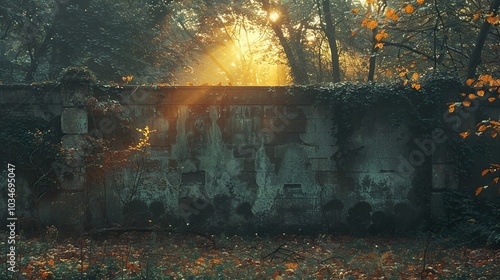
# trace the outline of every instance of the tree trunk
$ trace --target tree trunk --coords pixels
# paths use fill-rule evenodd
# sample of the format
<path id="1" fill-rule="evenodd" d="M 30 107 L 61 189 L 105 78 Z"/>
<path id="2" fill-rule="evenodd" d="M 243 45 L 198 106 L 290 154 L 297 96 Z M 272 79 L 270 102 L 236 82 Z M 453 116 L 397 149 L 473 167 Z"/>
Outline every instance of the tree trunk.
<path id="1" fill-rule="evenodd" d="M 336 41 L 336 37 L 335 28 L 331 17 L 330 2 L 329 0 L 322 0 L 323 11 L 323 15 L 325 20 L 325 34 L 328 39 L 329 47 L 331 55 L 331 59 L 332 75 L 333 82 L 340 82 L 341 79 L 340 74 L 340 67 L 338 49 Z"/>
<path id="2" fill-rule="evenodd" d="M 481 54 L 490 29 L 491 25 L 486 19 L 482 25 L 471 55 L 467 68 L 467 79 L 472 78 L 476 75 L 476 70 L 481 61 Z M 495 0 L 491 5 L 489 13 L 493 12 L 493 16 L 497 15 L 500 4 L 500 0 Z"/>
<path id="3" fill-rule="evenodd" d="M 377 49 L 376 47 L 377 41 L 375 38 L 376 34 L 378 33 L 378 29 L 376 28 L 372 30 L 372 41 L 373 39 L 372 45 L 372 49 L 370 55 L 369 61 L 369 65 L 368 82 L 372 82 L 374 81 L 374 77 L 376 66 L 376 55 Z"/>
<path id="4" fill-rule="evenodd" d="M 295 84 L 308 84 L 309 82 L 305 65 L 300 65 L 298 56 L 294 52 L 290 42 L 286 38 L 284 34 L 280 24 L 277 22 L 271 22 L 271 26 L 281 45 L 282 46 L 288 61 L 289 67 L 290 65 L 291 73 L 292 77 Z M 271 11 L 270 4 L 268 0 L 262 0 L 262 7 L 265 12 L 269 15 Z"/>

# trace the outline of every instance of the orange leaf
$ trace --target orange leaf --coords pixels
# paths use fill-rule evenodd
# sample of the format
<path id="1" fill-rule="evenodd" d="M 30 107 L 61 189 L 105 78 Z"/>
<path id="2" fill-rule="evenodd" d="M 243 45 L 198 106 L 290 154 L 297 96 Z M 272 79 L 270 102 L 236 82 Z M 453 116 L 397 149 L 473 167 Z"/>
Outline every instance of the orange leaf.
<path id="1" fill-rule="evenodd" d="M 406 9 L 404 9 L 407 14 L 410 14 L 414 12 L 414 9 L 412 5 L 410 4 L 409 4 L 404 8 Z"/>
<path id="2" fill-rule="evenodd" d="M 418 80 L 419 76 L 420 75 L 416 72 L 412 75 L 412 79 L 417 80 Z"/>
<path id="3" fill-rule="evenodd" d="M 493 179 L 493 183 L 498 183 L 500 179 L 500 177 L 496 177 Z"/>
<path id="4" fill-rule="evenodd" d="M 493 130 L 491 133 L 491 137 L 494 138 L 496 138 L 498 135 L 497 131 Z"/>
<path id="5" fill-rule="evenodd" d="M 476 13 L 473 15 L 473 21 L 477 21 L 475 20 L 479 19 L 480 15 L 480 11 Z"/>
<path id="6" fill-rule="evenodd" d="M 389 9 L 385 12 L 385 16 L 389 18 L 390 18 L 397 13 L 395 11 L 394 9 Z"/>
<path id="7" fill-rule="evenodd" d="M 470 131 L 466 131 L 459 134 L 464 140 L 466 138 L 470 135 Z"/>
<path id="8" fill-rule="evenodd" d="M 473 100 L 477 98 L 478 97 L 474 94 L 469 94 L 468 97 L 469 99 Z"/>
<path id="9" fill-rule="evenodd" d="M 487 22 L 493 25 L 493 24 L 497 24 L 499 21 L 499 15 L 494 16 L 492 12 L 487 18 Z"/>
<path id="10" fill-rule="evenodd" d="M 484 176 L 491 171 L 490 169 L 486 169 L 482 171 L 481 176 Z"/>
<path id="11" fill-rule="evenodd" d="M 375 39 L 378 41 L 382 41 L 381 40 L 388 37 L 388 35 L 389 34 L 385 33 L 385 30 L 381 30 L 378 34 L 375 35 Z"/>
<path id="12" fill-rule="evenodd" d="M 449 108 L 448 109 L 449 113 L 453 113 L 455 109 L 456 104 L 454 103 L 447 103 L 449 104 Z"/>
<path id="13" fill-rule="evenodd" d="M 419 90 L 421 87 L 422 86 L 418 83 L 412 83 L 412 88 L 417 89 L 415 90 Z"/>
<path id="14" fill-rule="evenodd" d="M 484 90 L 478 90 L 477 93 L 478 96 L 483 97 L 485 93 Z"/>
<path id="15" fill-rule="evenodd" d="M 370 20 L 368 19 L 364 19 L 361 23 L 361 27 L 367 26 L 367 24 L 368 24 Z"/>
<path id="16" fill-rule="evenodd" d="M 467 85 L 470 86 L 473 84 L 474 80 L 475 79 L 468 79 L 466 82 Z"/>
<path id="17" fill-rule="evenodd" d="M 374 19 L 375 20 L 369 20 L 367 24 L 366 25 L 369 29 L 373 30 L 374 29 L 378 26 L 378 20 Z"/>
<path id="18" fill-rule="evenodd" d="M 356 36 L 359 31 L 360 30 L 355 30 L 351 32 L 351 36 L 354 36 L 352 37 Z"/>
<path id="19" fill-rule="evenodd" d="M 483 132 L 481 131 L 485 131 L 488 127 L 487 126 L 483 124 L 484 125 L 480 125 L 478 129 L 478 131 Z"/>
<path id="20" fill-rule="evenodd" d="M 478 187 L 476 190 L 475 195 L 477 196 L 482 192 L 483 188 L 484 187 Z"/>
<path id="21" fill-rule="evenodd" d="M 424 0 L 417 0 L 417 3 L 421 5 L 426 1 Z"/>
<path id="22" fill-rule="evenodd" d="M 483 81 L 484 82 L 489 82 L 493 80 L 493 77 L 491 75 L 487 74 L 483 74 L 479 76 L 479 80 Z"/>
<path id="23" fill-rule="evenodd" d="M 380 43 L 380 42 L 374 45 L 376 46 L 373 47 L 378 48 L 383 48 L 384 44 L 383 46 L 383 43 Z"/>
<path id="24" fill-rule="evenodd" d="M 360 9 L 354 8 L 350 10 L 352 11 L 351 12 L 355 14 L 358 14 L 359 10 Z"/>
<path id="25" fill-rule="evenodd" d="M 471 104 L 471 102 L 467 100 L 466 100 L 462 102 L 462 105 L 465 107 L 469 107 Z"/>
<path id="26" fill-rule="evenodd" d="M 298 263 L 285 263 L 285 266 L 289 269 L 296 269 L 298 267 Z"/>

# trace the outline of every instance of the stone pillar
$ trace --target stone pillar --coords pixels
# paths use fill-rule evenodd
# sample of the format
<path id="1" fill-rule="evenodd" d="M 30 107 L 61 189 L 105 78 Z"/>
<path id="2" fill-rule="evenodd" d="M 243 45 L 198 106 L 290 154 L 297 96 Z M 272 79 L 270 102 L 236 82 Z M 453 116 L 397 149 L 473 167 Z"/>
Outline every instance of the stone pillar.
<path id="1" fill-rule="evenodd" d="M 430 203 L 431 211 L 431 218 L 433 222 L 438 222 L 446 220 L 448 217 L 445 206 L 445 192 L 458 189 L 458 177 L 456 171 L 456 166 L 451 159 L 450 151 L 442 144 L 437 146 L 437 148 L 432 157 L 432 183 Z"/>
<path id="2" fill-rule="evenodd" d="M 61 114 L 62 147 L 65 153 L 65 164 L 67 168 L 61 179 L 61 185 L 64 190 L 81 191 L 84 189 L 85 177 L 84 154 L 86 141 L 84 136 L 88 131 L 88 116 L 85 104 L 89 95 L 90 81 L 92 81 L 92 73 L 84 69 L 78 68 L 71 68 L 64 73 L 61 82 L 62 111 Z"/>
<path id="3" fill-rule="evenodd" d="M 60 81 L 62 106 L 61 117 L 61 131 L 63 135 L 61 140 L 64 156 L 60 161 L 53 164 L 53 169 L 58 179 L 59 187 L 59 191 L 51 198 L 46 201 L 42 201 L 40 210 L 42 223 L 50 225 L 54 225 L 59 229 L 65 231 L 80 231 L 86 229 L 90 222 L 86 188 L 85 187 L 85 150 L 86 143 L 85 136 L 88 132 L 88 117 L 85 105 L 87 99 L 89 95 L 92 84 L 95 80 L 91 72 L 82 68 L 69 68 L 64 73 Z"/>

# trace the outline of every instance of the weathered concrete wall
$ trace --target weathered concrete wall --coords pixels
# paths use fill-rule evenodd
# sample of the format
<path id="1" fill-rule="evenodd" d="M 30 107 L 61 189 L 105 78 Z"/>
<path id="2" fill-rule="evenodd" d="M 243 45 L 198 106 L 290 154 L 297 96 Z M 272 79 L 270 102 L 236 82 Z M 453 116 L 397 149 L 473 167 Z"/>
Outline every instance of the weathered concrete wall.
<path id="1" fill-rule="evenodd" d="M 415 192 L 457 187 L 458 183 L 453 174 L 454 164 L 440 152 L 445 148 L 439 140 L 444 132 L 437 130 L 432 151 L 423 157 L 433 157 L 419 162 L 421 155 L 415 152 L 415 137 L 409 128 L 412 120 L 403 118 L 396 126 L 392 121 L 394 109 L 390 106 L 369 108 L 353 122 L 354 126 L 344 141 L 350 144 L 349 154 L 339 142 L 339 121 L 333 108 L 315 101 L 315 96 L 306 90 L 262 87 L 169 87 L 165 88 L 131 87 L 112 89 L 79 83 L 73 86 L 63 85 L 49 91 L 25 87 L 3 87 L 0 93 L 0 105 L 11 114 L 31 114 L 45 117 L 60 116 L 64 149 L 76 149 L 78 158 L 85 149 L 85 135 L 96 137 L 114 134 L 119 128 L 113 119 L 96 119 L 85 107 L 86 100 L 91 97 L 116 100 L 121 106 L 121 113 L 130 118 L 130 128 L 152 128 L 150 145 L 144 153 L 131 153 L 122 165 L 86 169 L 82 160 L 68 164 L 77 176 L 66 178 L 62 185 L 65 194 L 42 197 L 39 205 L 42 218 L 46 223 L 55 223 L 61 210 L 90 227 L 103 227 L 115 224 L 134 226 L 156 225 L 164 228 L 180 226 L 214 231 L 229 230 L 248 232 L 263 230 L 283 231 L 292 228 L 303 230 L 326 228 L 333 230 L 349 224 L 352 228 L 365 229 L 381 220 L 410 223 L 430 207 L 438 217 L 442 209 L 439 194 L 426 201 L 412 198 Z M 422 191 L 415 183 L 423 173 L 432 185 Z M 429 172 L 407 172 L 408 162 L 414 167 L 428 166 Z M 75 198 L 79 198 L 83 204 L 71 209 L 67 204 L 76 205 Z M 81 174 L 93 172 L 84 181 Z M 54 201 L 60 202 L 63 208 L 54 206 Z M 137 133 L 132 135 L 137 141 L 141 136 Z"/>

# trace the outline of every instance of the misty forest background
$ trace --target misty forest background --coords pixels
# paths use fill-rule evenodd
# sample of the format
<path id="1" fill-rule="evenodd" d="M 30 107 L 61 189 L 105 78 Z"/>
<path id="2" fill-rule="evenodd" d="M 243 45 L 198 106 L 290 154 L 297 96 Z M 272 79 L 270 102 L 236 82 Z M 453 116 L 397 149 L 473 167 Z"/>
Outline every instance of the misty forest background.
<path id="1" fill-rule="evenodd" d="M 464 79 L 486 72 L 495 77 L 499 74 L 499 58 L 498 0 L 403 1 L 347 0 L 288 0 L 272 1 L 266 0 L 220 1 L 188 0 L 184 1 L 152 0 L 111 1 L 105 0 L 24 0 L 20 1 L 6 0 L 0 4 L 0 78 L 3 84 L 40 82 L 58 79 L 62 69 L 71 66 L 86 66 L 103 82 L 120 82 L 124 76 L 133 76 L 135 84 L 210 85 L 255 85 L 326 84 L 342 81 L 367 82 L 389 82 L 410 80 L 415 84 L 421 75 L 432 70 L 450 73 Z"/>

